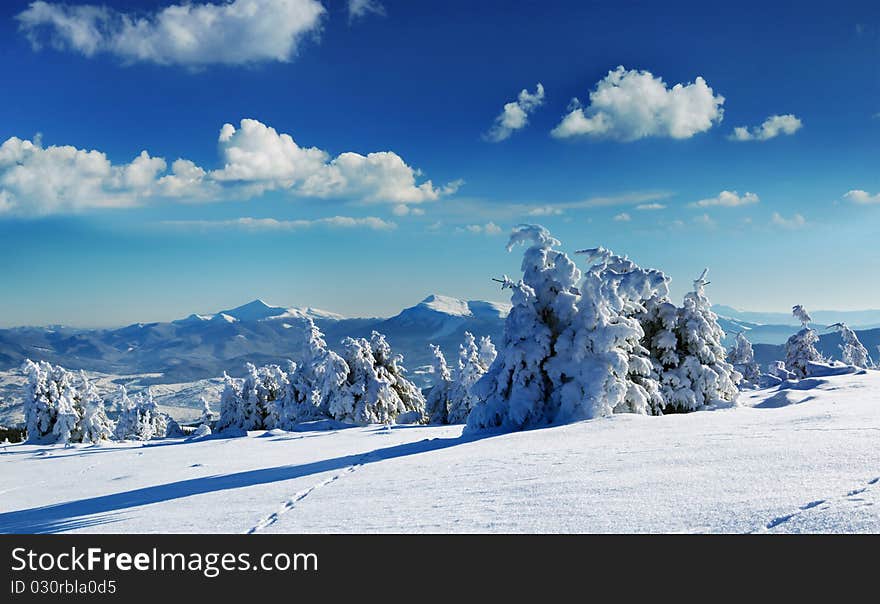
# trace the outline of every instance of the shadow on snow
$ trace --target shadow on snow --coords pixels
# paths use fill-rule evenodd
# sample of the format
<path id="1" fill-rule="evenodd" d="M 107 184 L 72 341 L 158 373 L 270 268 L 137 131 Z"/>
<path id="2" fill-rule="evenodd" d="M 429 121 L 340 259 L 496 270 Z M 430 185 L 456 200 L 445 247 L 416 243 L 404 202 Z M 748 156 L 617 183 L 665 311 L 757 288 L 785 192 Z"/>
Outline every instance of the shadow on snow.
<path id="1" fill-rule="evenodd" d="M 121 520 L 119 514 L 122 510 L 204 494 L 289 480 L 341 469 L 358 464 L 366 465 L 386 460 L 439 450 L 492 436 L 496 433 L 485 433 L 452 438 L 438 438 L 377 449 L 372 451 L 304 464 L 272 467 L 229 474 L 190 479 L 91 498 L 72 501 L 22 510 L 0 513 L 0 533 L 58 533 L 85 527 L 107 524 Z"/>

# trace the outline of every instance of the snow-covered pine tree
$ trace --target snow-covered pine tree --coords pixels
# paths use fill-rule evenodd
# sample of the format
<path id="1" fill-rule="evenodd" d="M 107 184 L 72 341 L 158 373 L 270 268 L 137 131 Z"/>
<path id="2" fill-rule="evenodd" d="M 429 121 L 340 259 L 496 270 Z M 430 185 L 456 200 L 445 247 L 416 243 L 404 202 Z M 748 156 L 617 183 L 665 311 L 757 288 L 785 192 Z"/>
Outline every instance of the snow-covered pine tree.
<path id="1" fill-rule="evenodd" d="M 201 414 L 199 420 L 200 425 L 206 425 L 210 427 L 215 418 L 214 414 L 206 397 L 201 395 L 200 399 L 202 404 L 202 409 Z"/>
<path id="2" fill-rule="evenodd" d="M 479 351 L 479 361 L 485 373 L 492 364 L 497 356 L 497 350 L 492 341 L 490 336 L 487 335 L 480 338 Z"/>
<path id="3" fill-rule="evenodd" d="M 56 366 L 44 361 L 34 362 L 26 360 L 21 369 L 28 378 L 25 385 L 24 410 L 28 442 L 37 443 L 48 443 L 57 442 L 61 437 L 61 442 L 68 442 L 71 437 L 75 437 L 80 417 L 76 407 L 79 395 L 76 391 L 73 374 L 60 366 Z M 59 421 L 63 423 L 56 429 L 56 425 Z"/>
<path id="4" fill-rule="evenodd" d="M 307 318 L 304 323 L 305 338 L 299 361 L 288 375 L 289 383 L 289 396 L 284 400 L 282 424 L 287 429 L 298 422 L 309 421 L 329 416 L 330 401 L 340 392 L 348 373 L 348 367 L 341 357 L 327 347 L 323 334 L 311 318 Z"/>
<path id="5" fill-rule="evenodd" d="M 788 371 L 794 373 L 797 378 L 803 378 L 807 376 L 808 362 L 821 362 L 825 359 L 814 346 L 819 340 L 817 333 L 808 326 L 812 319 L 806 310 L 802 305 L 795 305 L 792 309 L 793 316 L 802 322 L 802 329 L 787 340 L 785 347 L 786 354 L 785 367 Z"/>
<path id="6" fill-rule="evenodd" d="M 334 419 L 357 424 L 386 423 L 394 422 L 398 416 L 405 413 L 424 414 L 425 400 L 417 386 L 405 378 L 401 355 L 394 355 L 384 335 L 374 331 L 370 340 L 363 339 L 345 338 L 342 343 L 344 352 L 343 357 L 348 368 L 348 375 L 339 395 L 331 400 L 329 411 Z"/>
<path id="7" fill-rule="evenodd" d="M 120 392 L 120 399 L 116 402 L 119 412 L 114 432 L 115 438 L 119 440 L 137 440 L 144 441 L 156 438 L 163 438 L 167 436 L 179 435 L 179 428 L 171 417 L 160 411 L 154 399 L 151 388 L 129 397 L 127 391 L 123 385 Z"/>
<path id="8" fill-rule="evenodd" d="M 842 341 L 840 348 L 843 362 L 849 365 L 861 368 L 868 368 L 873 366 L 873 364 L 867 350 L 860 341 L 855 332 L 844 323 L 840 322 L 829 327 L 837 330 L 841 337 Z"/>
<path id="9" fill-rule="evenodd" d="M 663 373 L 663 393 L 665 401 L 664 412 L 683 412 L 692 411 L 708 405 L 735 403 L 738 395 L 738 385 L 743 376 L 726 360 L 726 353 L 722 343 L 724 335 L 705 292 L 707 269 L 694 281 L 694 290 L 685 296 L 683 306 L 679 311 L 676 333 L 679 343 L 680 365 Z"/>
<path id="10" fill-rule="evenodd" d="M 98 443 L 102 441 L 109 440 L 113 437 L 115 426 L 106 413 L 104 402 L 97 389 L 88 379 L 84 372 L 80 372 L 81 385 L 80 390 L 80 406 L 82 410 L 82 418 L 78 432 L 81 442 Z"/>
<path id="11" fill-rule="evenodd" d="M 758 385 L 760 380 L 760 371 L 758 365 L 755 361 L 753 347 L 743 332 L 738 332 L 735 338 L 733 345 L 728 354 L 728 360 L 743 377 L 740 387 L 754 387 Z"/>
<path id="12" fill-rule="evenodd" d="M 138 413 L 134 402 L 128 395 L 125 385 L 120 386 L 119 396 L 116 401 L 117 419 L 114 431 L 114 438 L 117 440 L 127 440 L 135 438 L 138 421 Z"/>
<path id="13" fill-rule="evenodd" d="M 244 431 L 272 429 L 281 425 L 284 410 L 290 387 L 287 375 L 277 364 L 258 367 L 251 363 L 246 363 L 247 375 L 243 380 L 231 378 L 224 372 L 224 387 L 220 404 L 220 417 L 215 428 L 219 431 L 231 429 Z"/>
<path id="14" fill-rule="evenodd" d="M 24 396 L 24 411 L 28 442 L 37 443 L 47 442 L 54 440 L 53 429 L 57 413 L 58 400 L 66 384 L 58 384 L 50 379 L 51 365 L 45 362 L 34 362 L 29 359 L 22 365 L 21 370 L 27 378 Z"/>
<path id="15" fill-rule="evenodd" d="M 472 390 L 475 383 L 487 372 L 497 353 L 494 346 L 488 337 L 484 335 L 478 347 L 474 336 L 469 332 L 464 333 L 465 342 L 460 346 L 457 373 L 449 392 L 448 423 L 453 424 L 465 423 L 470 412 L 478 400 L 477 396 Z"/>
<path id="16" fill-rule="evenodd" d="M 560 337 L 555 346 L 556 355 L 545 364 L 555 387 L 553 395 L 559 399 L 558 421 L 573 421 L 622 412 L 645 413 L 659 413 L 662 407 L 659 382 L 647 349 L 641 345 L 644 332 L 637 317 L 647 313 L 645 305 L 649 300 L 664 298 L 668 291 L 668 278 L 662 272 L 651 269 L 643 269 L 630 260 L 601 247 L 578 252 L 586 255 L 590 264 L 581 284 L 577 315 L 571 325 Z"/>
<path id="17" fill-rule="evenodd" d="M 82 416 L 74 399 L 75 389 L 68 389 L 63 392 L 58 400 L 56 411 L 56 420 L 53 427 L 53 434 L 55 438 L 55 442 L 67 444 L 74 442 L 81 442 L 81 438 L 79 432 L 79 425 Z"/>
<path id="18" fill-rule="evenodd" d="M 514 429 L 547 424 L 555 419 L 559 404 L 550 399 L 553 386 L 544 364 L 552 356 L 558 336 L 568 328 L 577 312 L 579 270 L 568 256 L 555 248 L 561 244 L 544 227 L 537 225 L 520 225 L 512 232 L 507 247 L 510 252 L 516 244 L 532 242 L 524 254 L 522 264 L 523 278 L 517 283 L 505 276 L 502 282 L 502 289 L 512 289 L 512 308 L 505 322 L 504 338 L 497 357 L 487 372 L 471 389 L 478 400 L 467 419 L 467 431 L 502 427 Z"/>
<path id="19" fill-rule="evenodd" d="M 453 384 L 452 375 L 440 346 L 429 344 L 433 355 L 432 364 L 432 384 L 426 399 L 426 413 L 429 424 L 448 424 L 449 398 L 449 391 Z"/>

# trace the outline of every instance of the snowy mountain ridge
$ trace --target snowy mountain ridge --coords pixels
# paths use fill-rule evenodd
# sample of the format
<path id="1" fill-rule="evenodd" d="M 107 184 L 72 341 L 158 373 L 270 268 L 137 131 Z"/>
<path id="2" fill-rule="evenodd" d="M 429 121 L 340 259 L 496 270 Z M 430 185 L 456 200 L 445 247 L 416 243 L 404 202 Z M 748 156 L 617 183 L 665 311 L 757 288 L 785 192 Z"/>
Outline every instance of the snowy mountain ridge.
<path id="1" fill-rule="evenodd" d="M 190 325 L 208 321 L 245 322 L 251 322 L 284 319 L 300 319 L 311 318 L 315 320 L 342 320 L 346 318 L 339 314 L 324 310 L 310 307 L 289 307 L 273 306 L 260 299 L 256 299 L 250 302 L 232 309 L 219 311 L 215 314 L 192 314 L 185 318 L 176 320 L 171 322 L 180 325 Z"/>

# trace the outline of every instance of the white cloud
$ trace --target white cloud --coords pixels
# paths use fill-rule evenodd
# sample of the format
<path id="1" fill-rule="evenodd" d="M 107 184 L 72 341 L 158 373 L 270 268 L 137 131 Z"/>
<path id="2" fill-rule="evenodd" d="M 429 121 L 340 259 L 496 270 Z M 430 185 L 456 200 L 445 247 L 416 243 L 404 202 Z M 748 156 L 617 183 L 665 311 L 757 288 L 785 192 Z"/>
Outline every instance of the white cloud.
<path id="1" fill-rule="evenodd" d="M 564 209 L 550 205 L 545 206 L 541 206 L 528 210 L 527 214 L 530 216 L 547 216 L 560 215 L 564 213 Z"/>
<path id="2" fill-rule="evenodd" d="M 584 108 L 577 98 L 573 100 L 569 110 L 558 126 L 550 132 L 555 138 L 566 138 L 579 136 L 631 141 L 647 137 L 669 137 L 677 139 L 689 138 L 710 128 L 722 119 L 724 96 L 715 95 L 702 77 L 697 77 L 693 83 L 675 85 L 670 89 L 663 80 L 647 71 L 629 70 L 619 66 L 598 83 L 590 95 L 590 104 Z"/>
<path id="3" fill-rule="evenodd" d="M 866 191 L 862 190 L 850 190 L 844 196 L 844 198 L 854 203 L 863 205 L 876 204 L 880 203 L 880 193 L 872 195 Z"/>
<path id="4" fill-rule="evenodd" d="M 613 219 L 614 221 L 623 222 L 627 222 L 631 221 L 631 217 L 629 213 L 624 212 L 614 216 Z"/>
<path id="5" fill-rule="evenodd" d="M 242 119 L 238 130 L 228 123 L 223 126 L 219 137 L 220 149 L 224 167 L 211 173 L 212 178 L 221 181 L 232 181 L 252 185 L 258 190 L 288 189 L 303 196 L 325 198 L 334 197 L 351 198 L 366 202 L 402 204 L 413 204 L 437 200 L 442 196 L 454 193 L 462 182 L 457 181 L 437 189 L 429 179 L 417 184 L 418 171 L 407 165 L 398 154 L 388 151 L 370 153 L 366 156 L 352 152 L 345 152 L 334 158 L 321 149 L 300 147 L 291 137 L 253 119 Z"/>
<path id="6" fill-rule="evenodd" d="M 502 233 L 502 228 L 493 222 L 491 221 L 485 224 L 473 224 L 460 227 L 456 229 L 459 232 L 465 232 L 475 234 L 497 235 Z"/>
<path id="7" fill-rule="evenodd" d="M 91 208 L 117 208 L 138 205 L 142 200 L 155 194 L 158 186 L 157 176 L 166 170 L 165 159 L 151 157 L 145 150 L 128 164 L 113 165 L 105 154 L 99 151 L 78 149 L 72 146 L 42 146 L 39 140 L 33 141 L 10 137 L 0 147 L 0 211 L 21 214 L 45 214 L 74 211 Z"/>
<path id="8" fill-rule="evenodd" d="M 748 192 L 741 196 L 735 191 L 729 191 L 723 190 L 718 196 L 697 201 L 689 205 L 692 207 L 712 207 L 716 206 L 725 207 L 735 207 L 757 203 L 760 201 L 758 195 Z"/>
<path id="9" fill-rule="evenodd" d="M 800 214 L 796 213 L 790 218 L 785 218 L 777 212 L 774 212 L 771 220 L 773 225 L 788 229 L 796 229 L 805 226 L 807 220 Z"/>
<path id="10" fill-rule="evenodd" d="M 406 216 L 410 215 L 415 216 L 421 216 L 425 214 L 424 210 L 420 208 L 416 207 L 412 207 L 405 204 L 398 204 L 392 208 L 392 213 L 397 216 Z"/>
<path id="11" fill-rule="evenodd" d="M 357 19 L 365 17 L 371 14 L 383 16 L 386 14 L 385 6 L 378 0 L 348 0 L 347 9 L 348 9 L 349 21 L 353 21 Z"/>
<path id="12" fill-rule="evenodd" d="M 665 209 L 667 206 L 663 204 L 657 203 L 648 203 L 644 204 L 640 204 L 636 206 L 635 210 L 646 211 L 653 211 Z"/>
<path id="13" fill-rule="evenodd" d="M 402 207 L 436 200 L 457 190 L 463 181 L 456 181 L 436 188 L 429 179 L 418 183 L 420 172 L 406 164 L 400 156 L 390 151 L 362 155 L 348 151 L 334 158 L 321 149 L 299 147 L 293 138 L 255 120 L 244 119 L 238 130 L 230 124 L 223 125 L 219 137 L 222 168 L 209 171 L 186 159 L 176 159 L 168 172 L 165 158 L 151 157 L 146 150 L 128 164 L 113 165 L 104 153 L 63 146 L 42 147 L 39 140 L 30 141 L 12 137 L 0 146 L 0 212 L 24 214 L 48 214 L 97 208 L 137 206 L 155 199 L 173 198 L 184 201 L 213 201 L 231 198 L 246 199 L 268 190 L 286 190 L 296 197 L 335 198 L 364 203 L 394 203 L 396 215 L 404 215 Z"/>
<path id="14" fill-rule="evenodd" d="M 510 137 L 512 133 L 525 127 L 528 122 L 528 115 L 544 103 L 545 92 L 543 85 L 538 82 L 535 93 L 531 93 L 525 88 L 519 94 L 517 100 L 505 104 L 501 113 L 496 118 L 492 128 L 483 136 L 487 140 L 493 142 L 500 142 Z"/>
<path id="15" fill-rule="evenodd" d="M 165 65 L 182 65 L 194 67 L 215 64 L 237 65 L 267 61 L 291 61 L 304 37 L 318 32 L 325 9 L 319 0 L 237 0 L 223 3 L 184 3 L 170 5 L 151 13 L 127 13 L 96 5 L 74 5 L 37 1 L 16 16 L 19 26 L 36 50 L 46 42 L 58 49 L 78 52 L 88 57 L 101 53 L 114 55 L 126 62 L 147 62 Z"/>
<path id="16" fill-rule="evenodd" d="M 784 115 L 774 115 L 767 118 L 760 126 L 751 128 L 743 127 L 736 127 L 729 138 L 736 141 L 763 141 L 774 138 L 782 134 L 787 135 L 792 135 L 802 127 L 802 121 L 791 113 Z"/>
<path id="17" fill-rule="evenodd" d="M 252 231 L 291 231 L 307 229 L 317 227 L 340 228 L 364 228 L 372 230 L 392 230 L 398 227 L 396 223 L 387 221 L 376 217 L 367 217 L 359 218 L 344 216 L 335 216 L 311 220 L 302 219 L 294 220 L 279 220 L 271 218 L 255 218 L 247 217 L 225 220 L 192 220 L 164 221 L 163 224 L 174 227 L 206 230 L 211 229 L 236 229 Z"/>

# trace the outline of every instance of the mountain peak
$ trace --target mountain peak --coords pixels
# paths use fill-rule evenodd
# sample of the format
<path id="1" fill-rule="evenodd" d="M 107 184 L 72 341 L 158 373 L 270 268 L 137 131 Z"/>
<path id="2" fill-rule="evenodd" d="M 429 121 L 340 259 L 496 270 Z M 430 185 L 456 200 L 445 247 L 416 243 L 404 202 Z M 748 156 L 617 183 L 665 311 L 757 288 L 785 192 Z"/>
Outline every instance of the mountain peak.
<path id="1" fill-rule="evenodd" d="M 268 304 L 261 299 L 256 299 L 241 306 L 228 310 L 221 311 L 221 314 L 225 314 L 235 318 L 241 321 L 259 321 L 271 317 L 277 316 L 285 313 L 287 309 L 280 307 L 275 307 Z"/>
<path id="2" fill-rule="evenodd" d="M 430 310 L 452 316 L 469 316 L 472 314 L 467 301 L 451 297 L 438 294 L 431 294 L 420 302 L 418 306 L 430 309 Z"/>

